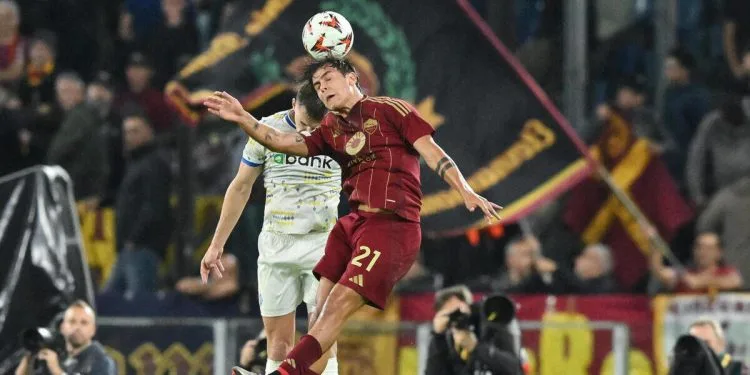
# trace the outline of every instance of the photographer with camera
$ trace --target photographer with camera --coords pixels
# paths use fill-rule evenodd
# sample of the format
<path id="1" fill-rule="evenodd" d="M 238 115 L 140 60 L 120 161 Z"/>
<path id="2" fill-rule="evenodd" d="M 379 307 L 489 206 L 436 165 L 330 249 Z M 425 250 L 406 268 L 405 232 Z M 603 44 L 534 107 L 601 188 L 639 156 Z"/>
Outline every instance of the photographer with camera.
<path id="1" fill-rule="evenodd" d="M 433 320 L 433 331 L 428 353 L 427 366 L 425 375 L 522 375 L 520 355 L 520 334 L 515 323 L 515 306 L 508 298 L 498 295 L 489 297 L 479 305 L 472 305 L 473 297 L 467 286 L 460 285 L 437 291 L 435 306 L 436 314 Z"/>
<path id="2" fill-rule="evenodd" d="M 114 361 L 107 355 L 102 344 L 92 340 L 96 331 L 95 314 L 90 305 L 84 301 L 79 300 L 70 305 L 66 310 L 60 326 L 60 333 L 64 342 L 57 342 L 55 333 L 45 328 L 39 328 L 27 331 L 23 335 L 24 348 L 29 352 L 23 359 L 16 371 L 16 375 L 38 374 L 65 375 L 79 374 L 112 375 L 116 374 Z"/>

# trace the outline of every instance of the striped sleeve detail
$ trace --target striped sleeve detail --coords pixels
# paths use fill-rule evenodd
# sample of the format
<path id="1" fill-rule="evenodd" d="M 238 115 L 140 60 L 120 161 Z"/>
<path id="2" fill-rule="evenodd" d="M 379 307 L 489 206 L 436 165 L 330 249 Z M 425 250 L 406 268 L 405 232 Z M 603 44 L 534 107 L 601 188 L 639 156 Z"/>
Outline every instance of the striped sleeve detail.
<path id="1" fill-rule="evenodd" d="M 403 100 L 387 97 L 369 97 L 366 99 L 375 103 L 387 105 L 391 107 L 398 113 L 403 117 L 411 112 L 411 106 Z"/>

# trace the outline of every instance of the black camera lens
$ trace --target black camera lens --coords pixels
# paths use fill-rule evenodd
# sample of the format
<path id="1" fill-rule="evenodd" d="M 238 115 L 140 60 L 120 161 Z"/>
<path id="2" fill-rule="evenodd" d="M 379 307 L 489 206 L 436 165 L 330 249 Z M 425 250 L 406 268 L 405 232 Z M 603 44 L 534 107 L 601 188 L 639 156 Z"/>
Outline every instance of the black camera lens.
<path id="1" fill-rule="evenodd" d="M 39 328 L 28 329 L 22 333 L 22 346 L 27 350 L 31 352 L 37 352 L 42 349 L 50 347 L 53 345 L 55 339 L 54 334 L 51 330 L 43 327 L 37 327 Z"/>

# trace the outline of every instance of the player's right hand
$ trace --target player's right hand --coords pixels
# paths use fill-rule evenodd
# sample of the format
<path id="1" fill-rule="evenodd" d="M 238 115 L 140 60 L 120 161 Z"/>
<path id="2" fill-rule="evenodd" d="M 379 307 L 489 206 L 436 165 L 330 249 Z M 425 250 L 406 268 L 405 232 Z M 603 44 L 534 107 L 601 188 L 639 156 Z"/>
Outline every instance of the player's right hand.
<path id="1" fill-rule="evenodd" d="M 221 257 L 223 253 L 223 248 L 212 246 L 210 246 L 206 252 L 201 262 L 200 269 L 201 278 L 203 283 L 206 284 L 212 271 L 213 271 L 216 277 L 223 278 L 222 272 L 224 271 L 224 267 L 221 261 Z"/>
<path id="2" fill-rule="evenodd" d="M 217 91 L 212 95 L 204 100 L 203 104 L 206 106 L 209 112 L 227 121 L 238 122 L 242 121 L 247 114 L 242 105 L 238 100 L 226 92 L 222 91 Z"/>

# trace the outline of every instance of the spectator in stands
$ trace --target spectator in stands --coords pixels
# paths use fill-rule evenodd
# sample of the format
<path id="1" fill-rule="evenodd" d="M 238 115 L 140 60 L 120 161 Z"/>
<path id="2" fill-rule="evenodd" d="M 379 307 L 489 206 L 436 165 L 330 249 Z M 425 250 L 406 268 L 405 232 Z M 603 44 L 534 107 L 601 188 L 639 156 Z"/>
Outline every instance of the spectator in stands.
<path id="1" fill-rule="evenodd" d="M 748 45 L 742 54 L 741 67 L 741 75 L 737 77 L 732 91 L 744 97 L 750 97 L 750 45 Z"/>
<path id="2" fill-rule="evenodd" d="M 81 201 L 90 209 L 96 208 L 104 195 L 109 168 L 106 158 L 106 144 L 100 128 L 96 113 L 84 102 L 85 96 L 85 84 L 76 73 L 63 73 L 57 76 L 56 89 L 58 103 L 63 112 L 63 119 L 59 129 L 53 138 L 47 154 L 47 163 L 62 166 L 70 175 L 74 185 L 74 193 L 76 200 Z"/>
<path id="3" fill-rule="evenodd" d="M 717 356 L 721 365 L 724 369 L 725 375 L 746 375 L 750 372 L 745 364 L 737 360 L 727 353 L 727 346 L 723 328 L 719 322 L 713 319 L 707 318 L 702 318 L 690 324 L 689 334 L 704 341 L 707 345 Z"/>
<path id="4" fill-rule="evenodd" d="M 153 74 L 153 68 L 147 56 L 140 52 L 135 52 L 130 56 L 128 65 L 126 69 L 127 89 L 121 96 L 118 101 L 120 110 L 130 105 L 136 104 L 145 110 L 148 119 L 154 130 L 159 133 L 170 129 L 172 125 L 170 116 L 171 112 L 165 101 L 163 93 L 159 90 L 155 89 L 151 86 L 151 81 Z"/>
<path id="5" fill-rule="evenodd" d="M 527 235 L 522 237 L 511 240 L 505 247 L 505 258 L 506 272 L 497 281 L 493 281 L 492 289 L 511 292 L 524 293 L 535 293 L 533 289 L 536 285 L 533 281 L 534 267 L 537 261 L 541 256 L 541 247 L 537 238 L 531 235 Z"/>
<path id="6" fill-rule="evenodd" d="M 113 79 L 110 73 L 105 71 L 101 71 L 96 74 L 94 80 L 87 86 L 87 102 L 95 111 L 98 116 L 97 118 L 100 123 L 100 128 L 104 135 L 107 147 L 108 162 L 110 167 L 110 171 L 105 194 L 101 204 L 104 206 L 111 206 L 114 202 L 115 197 L 124 172 L 124 163 L 122 131 L 121 128 L 122 120 L 118 111 L 113 107 L 114 97 L 114 92 Z"/>
<path id="7" fill-rule="evenodd" d="M 19 33 L 20 17 L 19 7 L 15 1 L 9 0 L 0 0 L 0 86 L 15 88 L 23 75 L 23 70 L 25 62 L 25 48 L 23 39 Z"/>
<path id="8" fill-rule="evenodd" d="M 617 289 L 612 271 L 614 267 L 611 251 L 605 244 L 593 244 L 588 246 L 576 257 L 573 269 L 569 270 L 544 257 L 537 258 L 534 265 L 534 270 L 528 285 L 530 290 L 553 294 L 594 294 L 615 293 Z"/>
<path id="9" fill-rule="evenodd" d="M 711 290 L 725 291 L 739 289 L 743 284 L 743 278 L 739 271 L 733 266 L 726 263 L 722 258 L 722 244 L 719 236 L 715 233 L 708 232 L 697 235 L 695 242 L 692 265 L 685 270 L 664 266 L 661 254 L 657 251 L 652 251 L 651 262 L 651 268 L 658 280 L 670 291 L 681 292 L 705 293 Z"/>
<path id="10" fill-rule="evenodd" d="M 132 54 L 140 49 L 139 44 L 133 29 L 133 17 L 124 6 L 120 11 L 116 35 L 113 42 L 113 47 L 112 54 L 107 61 L 113 69 L 113 75 L 118 86 L 127 84 L 126 76 L 125 72 L 128 64 L 129 59 Z"/>
<path id="11" fill-rule="evenodd" d="M 432 292 L 442 287 L 443 281 L 442 276 L 434 273 L 425 267 L 422 259 L 418 259 L 418 261 L 414 262 L 408 271 L 396 286 L 395 291 L 399 293 L 415 293 Z"/>
<path id="12" fill-rule="evenodd" d="M 607 121 L 611 116 L 612 109 L 616 111 L 633 125 L 636 135 L 642 137 L 649 139 L 652 143 L 654 149 L 658 154 L 662 154 L 665 150 L 674 148 L 673 141 L 664 126 L 658 120 L 655 112 L 650 108 L 646 107 L 645 85 L 637 78 L 629 78 L 620 83 L 617 90 L 614 103 L 610 104 L 602 104 L 597 109 L 597 117 L 600 122 Z"/>
<path id="13" fill-rule="evenodd" d="M 36 32 L 31 40 L 28 61 L 23 78 L 20 85 L 19 91 L 19 95 L 25 106 L 32 106 L 40 112 L 50 111 L 38 107 L 45 106 L 51 106 L 55 100 L 55 87 L 56 65 L 55 57 L 56 53 L 56 45 L 57 38 L 53 32 L 46 30 L 41 30 Z"/>
<path id="14" fill-rule="evenodd" d="M 723 34 L 724 50 L 726 59 L 731 73 L 737 78 L 742 77 L 742 68 L 741 53 L 743 49 L 750 45 L 750 3 L 746 0 L 726 0 L 724 5 L 725 17 Z"/>
<path id="15" fill-rule="evenodd" d="M 240 352 L 240 358 L 239 363 L 242 368 L 262 375 L 265 371 L 265 365 L 267 358 L 267 339 L 265 330 L 263 329 L 256 338 L 247 341 L 243 346 Z"/>
<path id="16" fill-rule="evenodd" d="M 239 273 L 239 267 L 237 259 L 234 255 L 228 253 L 224 253 L 221 258 L 224 269 L 222 278 L 212 278 L 208 283 L 204 284 L 199 276 L 182 278 L 176 283 L 175 288 L 180 293 L 210 301 L 223 299 L 232 297 L 238 293 L 240 288 Z"/>
<path id="17" fill-rule="evenodd" d="M 672 175 L 680 186 L 684 186 L 684 178 L 685 164 L 690 143 L 700 123 L 710 108 L 708 92 L 700 85 L 693 81 L 692 74 L 696 64 L 694 57 L 687 52 L 679 48 L 671 51 L 665 63 L 665 73 L 669 83 L 669 87 L 665 93 L 663 114 L 665 127 L 674 141 L 674 149 L 667 151 L 664 156 L 665 160 Z"/>
<path id="18" fill-rule="evenodd" d="M 736 266 L 742 275 L 750 275 L 750 228 L 750 175 L 721 190 L 711 199 L 706 208 L 699 218 L 696 229 L 700 232 L 712 232 L 719 233 L 724 244 L 724 257 L 727 263 Z"/>
<path id="19" fill-rule="evenodd" d="M 117 373 L 115 362 L 106 352 L 104 347 L 97 341 L 92 339 L 96 332 L 96 314 L 89 304 L 80 300 L 71 304 L 66 310 L 59 330 L 65 340 L 65 357 L 60 359 L 54 350 L 48 348 L 42 349 L 34 359 L 31 353 L 26 355 L 15 372 L 16 375 L 36 374 L 34 360 L 43 361 L 49 374 L 58 375 L 70 374 L 93 375 L 113 375 Z"/>
<path id="20" fill-rule="evenodd" d="M 30 138 L 24 139 L 20 110 L 21 106 L 21 102 L 11 91 L 0 86 L 0 161 L 0 177 L 32 165 L 28 162 L 29 144 Z"/>
<path id="21" fill-rule="evenodd" d="M 127 295 L 142 292 L 156 291 L 158 264 L 166 249 L 171 235 L 171 211 L 170 207 L 171 173 L 170 167 L 154 140 L 154 131 L 144 114 L 128 114 L 123 121 L 123 129 L 124 145 L 127 156 L 126 170 L 118 193 L 115 207 L 116 217 L 116 247 L 118 251 L 118 258 L 112 275 L 105 290 L 123 293 Z"/>
<path id="22" fill-rule="evenodd" d="M 703 206 L 714 192 L 730 185 L 744 176 L 750 175 L 750 116 L 745 114 L 739 101 L 733 99 L 728 101 L 718 110 L 713 112 L 706 116 L 690 146 L 686 168 L 686 180 L 689 194 L 697 205 Z"/>
<path id="23" fill-rule="evenodd" d="M 154 87 L 161 88 L 177 73 L 178 61 L 185 56 L 192 56 L 199 52 L 198 41 L 198 33 L 195 20 L 188 17 L 186 0 L 161 0 L 162 10 L 165 18 L 149 39 L 150 50 L 155 69 Z"/>

